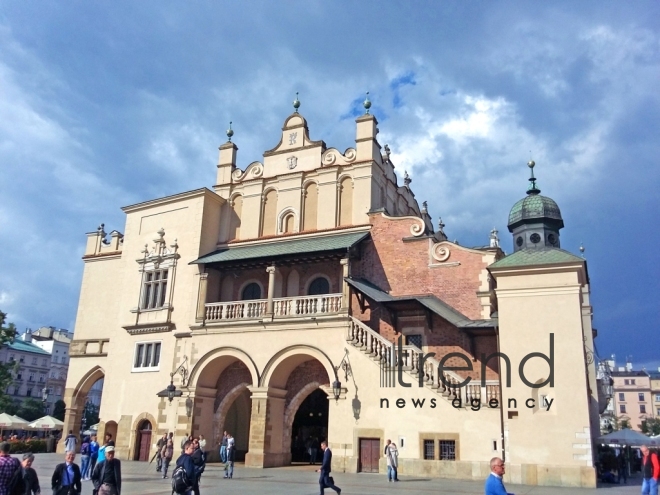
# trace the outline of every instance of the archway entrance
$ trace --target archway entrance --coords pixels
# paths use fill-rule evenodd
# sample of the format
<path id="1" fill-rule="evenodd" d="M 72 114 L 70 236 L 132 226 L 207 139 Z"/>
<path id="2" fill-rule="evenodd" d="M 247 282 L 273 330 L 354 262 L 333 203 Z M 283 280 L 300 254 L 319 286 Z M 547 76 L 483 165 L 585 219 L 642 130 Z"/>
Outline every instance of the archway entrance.
<path id="1" fill-rule="evenodd" d="M 226 431 L 233 436 L 235 444 L 236 454 L 236 461 L 243 462 L 248 449 L 249 441 L 249 434 L 251 411 L 251 394 L 247 388 L 243 388 L 234 400 L 228 409 L 224 419 L 224 425 L 220 426 L 222 431 Z"/>
<path id="2" fill-rule="evenodd" d="M 291 432 L 291 463 L 318 463 L 322 458 L 320 447 L 320 441 L 327 440 L 329 403 L 327 394 L 322 389 L 317 389 L 306 397 L 299 407 L 294 417 Z"/>
<path id="3" fill-rule="evenodd" d="M 96 365 L 82 377 L 75 388 L 71 389 L 66 389 L 62 398 L 61 391 L 57 386 L 52 390 L 59 401 L 54 404 L 53 413 L 56 406 L 65 408 L 64 424 L 63 431 L 73 430 L 76 433 L 81 433 L 85 431 L 94 424 L 89 424 L 98 420 L 98 415 L 101 398 L 103 380 L 105 376 L 103 369 Z M 63 441 L 57 444 L 57 452 L 63 452 L 64 448 Z M 114 432 L 116 436 L 116 426 Z"/>
<path id="4" fill-rule="evenodd" d="M 147 420 L 143 420 L 138 425 L 136 433 L 136 439 L 135 452 L 132 460 L 145 461 L 149 461 L 149 455 L 151 446 L 152 430 L 151 422 Z"/>

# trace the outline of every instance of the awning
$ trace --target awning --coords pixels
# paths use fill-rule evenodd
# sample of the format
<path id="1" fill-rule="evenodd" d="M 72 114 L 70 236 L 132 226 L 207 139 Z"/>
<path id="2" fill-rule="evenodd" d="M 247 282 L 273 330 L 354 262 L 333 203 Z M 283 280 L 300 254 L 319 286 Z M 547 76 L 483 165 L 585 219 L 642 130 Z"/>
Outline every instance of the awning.
<path id="1" fill-rule="evenodd" d="M 468 331 L 482 328 L 487 329 L 491 329 L 497 326 L 497 318 L 476 320 L 472 320 L 440 299 L 433 295 L 405 296 L 393 296 L 382 290 L 367 280 L 362 279 L 346 278 L 346 282 L 354 288 L 375 302 L 382 304 L 394 310 L 410 308 L 411 304 L 420 305 L 424 308 L 431 311 L 458 328 Z"/>
<path id="2" fill-rule="evenodd" d="M 230 246 L 205 255 L 190 263 L 191 264 L 232 263 L 249 261 L 266 260 L 274 262 L 294 256 L 302 256 L 325 252 L 345 252 L 368 236 L 369 232 L 363 231 L 315 237 L 297 238 L 283 238 L 264 243 Z"/>

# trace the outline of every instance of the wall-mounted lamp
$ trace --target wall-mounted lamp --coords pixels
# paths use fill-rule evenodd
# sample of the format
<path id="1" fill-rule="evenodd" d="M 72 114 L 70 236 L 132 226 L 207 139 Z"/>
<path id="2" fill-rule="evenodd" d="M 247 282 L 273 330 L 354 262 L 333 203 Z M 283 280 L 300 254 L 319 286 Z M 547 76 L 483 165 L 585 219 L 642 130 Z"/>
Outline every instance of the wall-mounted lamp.
<path id="1" fill-rule="evenodd" d="M 350 363 L 348 359 L 348 351 L 349 350 L 345 349 L 345 354 L 342 360 L 339 365 L 335 367 L 335 380 L 332 385 L 333 395 L 337 403 L 341 395 L 342 389 L 342 385 L 337 375 L 340 369 L 344 372 L 345 380 L 348 381 L 349 377 L 353 377 L 352 369 Z"/>
<path id="2" fill-rule="evenodd" d="M 188 370 L 186 366 L 187 360 L 187 356 L 184 356 L 184 360 L 174 371 L 170 373 L 170 384 L 163 390 L 157 393 L 157 397 L 166 397 L 169 401 L 171 403 L 175 397 L 182 397 L 182 391 L 177 389 L 173 382 L 173 378 L 178 372 L 181 376 L 182 380 L 182 387 L 187 387 L 189 378 L 188 374 Z M 189 397 L 186 403 L 186 407 L 188 407 L 188 403 Z M 190 417 L 190 414 L 187 415 Z M 191 409 L 192 411 L 192 404 Z"/>

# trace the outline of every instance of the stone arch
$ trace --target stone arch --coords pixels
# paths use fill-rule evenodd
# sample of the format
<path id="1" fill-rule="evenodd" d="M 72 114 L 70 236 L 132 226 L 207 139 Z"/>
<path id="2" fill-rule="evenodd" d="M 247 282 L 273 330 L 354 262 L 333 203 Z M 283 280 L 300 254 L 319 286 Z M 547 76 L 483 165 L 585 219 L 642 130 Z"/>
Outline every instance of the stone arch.
<path id="1" fill-rule="evenodd" d="M 299 231 L 299 213 L 295 208 L 291 207 L 286 207 L 278 214 L 277 223 L 277 234 L 286 233 L 294 233 Z M 287 230 L 287 218 L 292 217 L 291 230 Z"/>
<path id="2" fill-rule="evenodd" d="M 328 294 L 333 292 L 333 284 L 331 278 L 324 273 L 320 272 L 316 272 L 311 275 L 306 281 L 304 291 L 304 295 L 309 295 L 310 286 L 311 286 L 313 282 L 320 278 L 325 279 L 328 284 Z"/>
<path id="3" fill-rule="evenodd" d="M 240 232 L 242 217 L 243 196 L 239 193 L 237 193 L 230 198 L 229 205 L 229 213 L 230 217 L 229 222 L 229 235 L 228 240 L 240 239 Z"/>
<path id="4" fill-rule="evenodd" d="M 330 383 L 334 382 L 335 371 L 330 359 L 324 352 L 317 348 L 306 345 L 294 345 L 281 350 L 273 356 L 264 368 L 260 382 L 260 386 L 265 387 L 274 387 L 283 389 L 286 385 L 286 381 L 290 373 L 299 365 L 312 359 L 318 360 L 322 365 L 326 371 Z"/>
<path id="5" fill-rule="evenodd" d="M 249 384 L 245 383 L 241 383 L 230 390 L 221 401 L 214 413 L 213 432 L 213 439 L 216 444 L 220 444 L 223 432 L 226 428 L 225 423 L 227 414 L 236 399 L 247 390 L 248 390 Z"/>
<path id="6" fill-rule="evenodd" d="M 278 191 L 274 188 L 269 188 L 264 191 L 262 197 L 261 234 L 263 236 L 276 234 L 276 230 Z"/>
<path id="7" fill-rule="evenodd" d="M 283 440 L 283 450 L 286 452 L 290 451 L 291 447 L 293 423 L 297 412 L 300 406 L 309 395 L 317 389 L 322 388 L 322 384 L 317 381 L 314 381 L 307 384 L 299 391 L 295 395 L 286 408 L 284 415 Z"/>
<path id="8" fill-rule="evenodd" d="M 200 358 L 191 371 L 189 383 L 189 388 L 196 388 L 200 386 L 210 388 L 214 387 L 220 375 L 225 368 L 236 361 L 240 361 L 246 366 L 250 373 L 252 381 L 250 385 L 257 386 L 260 380 L 260 376 L 256 365 L 250 356 L 245 352 L 240 349 L 233 347 L 220 347 L 209 352 Z M 200 380 L 203 374 L 210 375 Z"/>
<path id="9" fill-rule="evenodd" d="M 353 178 L 347 174 L 339 178 L 337 183 L 338 187 L 338 203 L 339 207 L 338 216 L 338 226 L 345 226 L 353 224 L 353 193 L 354 185 Z"/>
<path id="10" fill-rule="evenodd" d="M 86 372 L 80 379 L 75 387 L 66 389 L 63 398 L 66 405 L 66 409 L 63 430 L 67 431 L 71 430 L 76 431 L 81 431 L 81 422 L 84 408 L 88 392 L 99 379 L 103 379 L 106 375 L 104 370 L 101 366 L 97 365 Z M 60 443 L 57 448 L 58 452 L 64 452 L 64 444 Z"/>
<path id="11" fill-rule="evenodd" d="M 158 432 L 157 428 L 158 424 L 154 416 L 149 413 L 143 412 L 137 416 L 132 425 L 129 442 L 131 455 L 131 460 L 139 460 L 141 434 L 140 433 L 141 428 L 145 422 L 149 422 L 151 426 L 151 438 L 149 442 L 149 452 L 148 457 L 150 458 L 153 453 L 155 441 L 158 439 L 153 436 L 158 436 Z"/>
<path id="12" fill-rule="evenodd" d="M 302 230 L 304 231 L 317 230 L 318 204 L 318 183 L 314 181 L 308 181 L 303 186 L 303 209 Z"/>

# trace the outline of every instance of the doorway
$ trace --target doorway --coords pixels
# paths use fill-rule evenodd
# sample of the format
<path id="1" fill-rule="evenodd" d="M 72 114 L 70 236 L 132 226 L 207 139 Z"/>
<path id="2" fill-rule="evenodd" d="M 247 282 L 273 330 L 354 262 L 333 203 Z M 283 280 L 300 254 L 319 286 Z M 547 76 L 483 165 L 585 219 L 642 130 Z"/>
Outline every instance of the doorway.
<path id="1" fill-rule="evenodd" d="M 359 472 L 374 473 L 379 473 L 379 462 L 381 455 L 380 439 L 368 438 L 360 438 L 359 445 L 359 463 L 358 470 Z"/>
<path id="2" fill-rule="evenodd" d="M 321 442 L 327 439 L 329 403 L 327 394 L 322 389 L 316 389 L 305 398 L 295 414 L 291 432 L 291 462 L 319 464 L 322 460 Z"/>
<path id="3" fill-rule="evenodd" d="M 151 445 L 152 429 L 152 424 L 147 420 L 143 420 L 138 426 L 136 438 L 136 449 L 134 457 L 134 460 L 143 461 L 149 461 L 149 457 Z"/>

